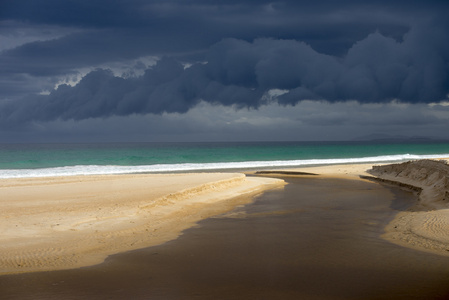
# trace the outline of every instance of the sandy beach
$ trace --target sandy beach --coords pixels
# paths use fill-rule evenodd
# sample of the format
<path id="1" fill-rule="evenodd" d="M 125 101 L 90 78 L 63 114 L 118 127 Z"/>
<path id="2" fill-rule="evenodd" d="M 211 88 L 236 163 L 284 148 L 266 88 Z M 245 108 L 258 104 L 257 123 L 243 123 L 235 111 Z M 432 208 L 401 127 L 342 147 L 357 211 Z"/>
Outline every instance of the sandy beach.
<path id="1" fill-rule="evenodd" d="M 418 201 L 412 206 L 408 210 L 398 213 L 394 219 L 388 224 L 382 237 L 401 246 L 410 247 L 418 250 L 431 252 L 441 255 L 449 255 L 449 166 L 446 159 L 439 160 L 424 160 L 379 166 L 375 166 L 369 172 L 384 182 L 403 186 L 415 191 Z"/>
<path id="2" fill-rule="evenodd" d="M 337 165 L 283 170 L 289 172 L 299 172 L 310 173 L 333 178 L 357 179 L 362 180 L 371 178 L 383 183 L 401 187 L 415 192 L 417 200 L 409 209 L 399 212 L 395 217 L 385 228 L 385 232 L 381 237 L 398 245 L 441 255 L 449 256 L 449 166 L 446 162 L 449 158 L 441 158 L 434 160 L 426 160 L 414 161 L 398 164 L 381 164 L 375 165 L 369 164 Z"/>
<path id="3" fill-rule="evenodd" d="M 431 254 L 426 247 L 416 245 L 417 236 L 426 241 L 445 236 L 445 205 L 431 198 L 424 210 L 422 196 L 427 185 L 441 189 L 444 176 L 432 175 L 434 169 L 424 162 L 426 171 L 418 168 L 427 180 L 415 178 L 421 185 L 422 189 L 408 177 L 416 167 L 415 163 L 373 166 L 369 164 L 339 165 L 278 170 L 267 170 L 238 173 L 146 174 L 103 176 L 85 176 L 3 180 L 0 188 L 2 220 L 0 225 L 2 229 L 0 252 L 2 275 L 0 281 L 0 299 L 58 299 L 66 297 L 80 299 L 121 299 L 128 296 L 137 299 L 250 299 L 397 299 L 445 299 L 449 294 L 447 282 L 449 265 L 445 256 Z M 398 223 L 415 228 L 413 232 L 396 227 Z M 420 195 L 413 195 L 412 190 L 422 190 Z M 443 248 L 432 253 L 446 254 Z"/>
<path id="4" fill-rule="evenodd" d="M 386 164 L 372 165 L 368 164 L 348 165 L 339 165 L 297 169 L 296 171 L 316 173 L 337 178 L 355 178 L 359 177 L 366 178 L 373 176 L 381 182 L 414 191 L 418 200 L 408 210 L 399 212 L 395 217 L 386 227 L 382 237 L 389 241 L 402 246 L 442 255 L 449 256 L 449 166 L 446 162 L 449 158 L 441 158 L 434 160 L 422 160 L 396 164 Z"/>
<path id="5" fill-rule="evenodd" d="M 154 174 L 56 177 L 51 178 L 5 179 L 0 182 L 0 209 L 2 217 L 0 221 L 0 273 L 5 274 L 67 269 L 98 264 L 110 255 L 160 244 L 177 238 L 182 231 L 193 226 L 199 221 L 231 210 L 240 205 L 250 202 L 252 196 L 265 190 L 284 186 L 285 181 L 273 178 L 273 174 L 250 176 L 240 173 L 193 173 L 189 174 Z M 404 171 L 405 165 L 379 166 L 372 169 L 372 164 L 354 164 L 288 169 L 293 174 L 284 176 L 299 176 L 295 172 L 317 174 L 315 178 L 331 178 L 367 181 L 359 176 L 375 176 L 394 184 L 404 183 L 422 190 L 419 202 L 410 209 L 399 213 L 385 229 L 384 238 L 399 245 L 445 255 L 449 254 L 449 208 L 447 202 L 448 175 L 440 170 L 436 173 L 431 166 L 419 166 L 417 171 Z M 257 173 L 248 171 L 247 175 Z"/>
<path id="6" fill-rule="evenodd" d="M 288 184 L 253 195 L 249 194 L 229 203 L 233 209 L 193 223 L 176 238 L 164 243 L 108 256 L 103 263 L 85 267 L 45 272 L 32 272 L 0 276 L 0 299 L 43 299 L 156 299 L 310 299 L 317 300 L 340 299 L 423 299 L 448 299 L 449 262 L 445 256 L 435 255 L 394 244 L 380 237 L 385 231 L 385 227 L 398 213 L 413 204 L 415 197 L 411 192 L 394 185 L 380 184 L 372 180 L 361 180 L 354 174 L 346 173 L 337 178 L 333 175 L 300 175 L 270 174 Z M 122 236 L 114 235 L 116 243 L 126 241 Z M 306 173 L 303 169 L 287 171 Z M 130 230 L 125 236 L 135 236 Z M 91 237 L 85 230 L 82 236 Z M 151 239 L 152 235 L 146 234 L 145 239 Z M 164 232 L 163 225 L 157 231 Z"/>
<path id="7" fill-rule="evenodd" d="M 195 174 L 99 176 L 84 176 L 18 179 L 3 179 L 0 183 L 0 274 L 41 271 L 74 268 L 101 263 L 108 255 L 155 245 L 174 239 L 185 229 L 194 225 L 197 221 L 229 210 L 250 200 L 251 196 L 265 189 L 284 185 L 282 180 L 267 178 L 247 178 L 244 174 L 234 173 L 199 173 Z"/>

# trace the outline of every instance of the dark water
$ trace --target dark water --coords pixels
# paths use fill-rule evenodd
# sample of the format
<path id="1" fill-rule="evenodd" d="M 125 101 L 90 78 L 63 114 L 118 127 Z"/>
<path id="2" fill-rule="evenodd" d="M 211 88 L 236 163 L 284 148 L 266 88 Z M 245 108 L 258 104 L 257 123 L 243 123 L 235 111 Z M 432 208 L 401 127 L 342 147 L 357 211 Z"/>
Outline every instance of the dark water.
<path id="1" fill-rule="evenodd" d="M 198 227 L 187 230 L 180 238 L 162 245 L 112 256 L 102 265 L 74 270 L 6 276 L 0 277 L 0 299 L 449 299 L 449 258 L 416 251 L 397 246 L 379 238 L 385 224 L 398 212 L 391 208 L 395 197 L 402 204 L 413 196 L 404 191 L 369 182 L 332 179 L 300 178 L 287 178 L 290 184 L 283 190 L 269 191 L 258 197 L 254 203 L 237 209 L 226 215 L 202 221 Z"/>

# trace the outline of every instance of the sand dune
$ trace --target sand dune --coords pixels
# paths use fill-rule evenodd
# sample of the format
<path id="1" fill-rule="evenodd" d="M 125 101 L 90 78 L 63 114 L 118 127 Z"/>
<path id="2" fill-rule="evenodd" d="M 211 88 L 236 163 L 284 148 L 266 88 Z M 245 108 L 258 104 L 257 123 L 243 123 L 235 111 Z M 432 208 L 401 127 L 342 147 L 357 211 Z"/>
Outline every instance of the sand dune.
<path id="1" fill-rule="evenodd" d="M 1 180 L 0 185 L 0 274 L 63 269 L 92 265 L 102 262 L 108 255 L 158 244 L 175 238 L 185 229 L 192 226 L 199 220 L 228 211 L 240 204 L 250 201 L 251 197 L 238 197 L 259 192 L 264 189 L 284 185 L 282 180 L 263 178 L 249 178 L 242 174 L 234 173 L 200 173 L 196 174 L 97 176 L 82 176 Z"/>
<path id="2" fill-rule="evenodd" d="M 449 255 L 449 165 L 443 160 L 436 161 L 430 160 L 421 160 L 397 164 L 378 166 L 374 166 L 370 173 L 381 179 L 395 183 L 399 183 L 414 188 L 418 196 L 418 202 L 407 211 L 399 213 L 390 223 L 386 228 L 386 232 L 383 237 L 395 243 L 406 246 L 445 255 Z"/>

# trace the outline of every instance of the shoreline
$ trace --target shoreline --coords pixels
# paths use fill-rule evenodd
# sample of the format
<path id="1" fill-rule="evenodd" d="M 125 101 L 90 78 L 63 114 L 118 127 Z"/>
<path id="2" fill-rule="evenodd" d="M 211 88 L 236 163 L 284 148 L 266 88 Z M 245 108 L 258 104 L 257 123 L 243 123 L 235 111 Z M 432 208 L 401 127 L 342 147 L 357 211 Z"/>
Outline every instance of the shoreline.
<path id="1" fill-rule="evenodd" d="M 256 171 L 240 173 L 190 173 L 156 174 L 102 175 L 9 179 L 0 181 L 0 210 L 3 216 L 0 226 L 3 230 L 0 236 L 0 275 L 69 269 L 100 264 L 110 255 L 162 244 L 180 236 L 182 231 L 195 225 L 201 220 L 230 211 L 240 205 L 250 203 L 255 195 L 272 188 L 281 188 L 285 184 L 284 180 L 272 178 L 273 174 L 284 172 L 281 176 L 296 176 L 295 172 L 318 174 L 317 178 L 336 178 L 356 180 L 367 180 L 363 176 L 373 176 L 368 171 L 374 166 L 370 164 L 351 164 L 293 168 L 269 171 L 270 174 L 260 174 L 251 177 Z M 430 219 L 421 217 L 423 213 L 439 221 L 438 226 L 447 224 L 440 220 L 449 220 L 449 209 L 443 214 L 437 210 L 433 212 L 402 211 L 386 226 L 383 238 L 398 245 L 449 256 L 449 238 L 440 249 L 426 249 L 424 243 L 418 243 L 417 235 L 409 234 L 409 227 L 402 226 L 398 231 L 398 223 L 414 224 L 415 228 L 422 228 L 420 239 L 432 237 L 423 235 L 429 227 L 419 225 Z"/>

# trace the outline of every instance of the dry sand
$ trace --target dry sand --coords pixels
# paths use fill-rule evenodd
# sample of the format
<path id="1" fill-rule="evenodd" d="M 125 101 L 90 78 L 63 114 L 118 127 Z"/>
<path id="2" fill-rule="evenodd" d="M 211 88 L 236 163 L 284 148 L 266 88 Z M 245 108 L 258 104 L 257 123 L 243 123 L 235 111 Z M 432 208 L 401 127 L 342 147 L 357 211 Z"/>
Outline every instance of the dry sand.
<path id="1" fill-rule="evenodd" d="M 107 256 L 112 254 L 159 244 L 175 238 L 185 229 L 192 226 L 199 220 L 228 211 L 236 206 L 250 201 L 252 197 L 239 197 L 257 193 L 265 189 L 284 185 L 282 180 L 267 178 L 247 178 L 244 174 L 234 173 L 196 173 L 198 174 L 86 176 L 18 179 L 4 179 L 0 183 L 0 274 L 64 269 L 73 268 L 101 263 Z"/>
<path id="2" fill-rule="evenodd" d="M 370 173 L 387 182 L 398 184 L 414 189 L 418 196 L 418 202 L 406 211 L 400 212 L 390 223 L 386 228 L 384 238 L 396 244 L 421 250 L 444 255 L 449 255 L 449 165 L 443 160 L 421 160 L 397 164 L 378 166 L 374 166 Z"/>
<path id="3" fill-rule="evenodd" d="M 324 176 L 340 178 L 356 179 L 360 179 L 360 175 L 369 175 L 368 170 L 372 169 L 372 164 L 343 164 L 341 165 L 331 165 L 311 167 L 305 167 L 293 169 L 289 169 L 289 171 L 293 171 L 311 173 L 318 174 Z"/>
<path id="4" fill-rule="evenodd" d="M 367 180 L 362 177 L 371 176 L 369 172 L 373 166 L 372 164 L 342 164 L 340 165 L 331 165 L 321 166 L 305 167 L 286 169 L 278 169 L 268 170 L 253 172 L 246 172 L 246 174 L 256 174 L 259 176 L 265 176 L 269 177 L 275 175 L 280 175 L 284 177 L 293 176 L 311 176 L 320 175 L 316 178 L 335 178 L 355 180 Z"/>

